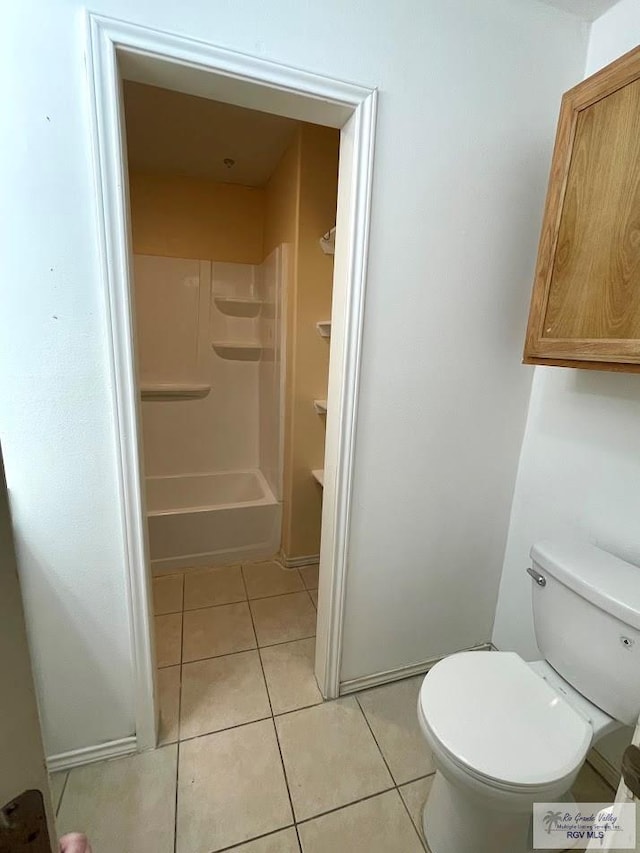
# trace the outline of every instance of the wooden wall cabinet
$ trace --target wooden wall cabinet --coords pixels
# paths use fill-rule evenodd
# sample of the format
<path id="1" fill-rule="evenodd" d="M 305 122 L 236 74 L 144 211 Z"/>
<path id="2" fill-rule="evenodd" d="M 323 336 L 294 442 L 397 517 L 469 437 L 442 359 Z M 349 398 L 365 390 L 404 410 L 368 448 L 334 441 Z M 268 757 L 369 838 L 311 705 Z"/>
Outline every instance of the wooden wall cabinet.
<path id="1" fill-rule="evenodd" d="M 640 46 L 563 95 L 541 236 L 524 353 L 524 363 L 595 369 L 640 372 Z"/>

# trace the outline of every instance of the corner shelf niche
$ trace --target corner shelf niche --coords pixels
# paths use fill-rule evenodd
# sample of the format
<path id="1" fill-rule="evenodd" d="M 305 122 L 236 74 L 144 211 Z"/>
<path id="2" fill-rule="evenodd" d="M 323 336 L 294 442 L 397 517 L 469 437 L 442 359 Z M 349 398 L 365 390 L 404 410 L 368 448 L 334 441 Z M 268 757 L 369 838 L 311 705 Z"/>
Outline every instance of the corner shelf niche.
<path id="1" fill-rule="evenodd" d="M 316 469 L 311 471 L 313 478 L 318 482 L 320 486 L 324 488 L 324 469 Z"/>
<path id="2" fill-rule="evenodd" d="M 331 321 L 329 320 L 327 321 L 320 321 L 316 323 L 316 328 L 319 335 L 324 338 L 331 338 Z"/>
<path id="3" fill-rule="evenodd" d="M 223 314 L 231 316 L 242 317 L 256 317 L 260 312 L 264 301 L 255 296 L 226 296 L 213 294 L 213 299 L 216 306 Z"/>
<path id="4" fill-rule="evenodd" d="M 326 415 L 327 411 L 327 400 L 314 400 L 313 403 L 314 408 L 317 414 L 322 415 Z"/>
<path id="5" fill-rule="evenodd" d="M 211 385 L 203 383 L 173 383 L 151 382 L 142 382 L 140 385 L 140 392 L 142 400 L 168 400 L 191 399 L 204 398 L 210 391 Z"/>
<path id="6" fill-rule="evenodd" d="M 211 346 L 219 357 L 227 359 L 250 361 L 259 359 L 263 348 L 262 344 L 259 340 L 247 341 L 235 341 L 217 340 L 212 342 Z"/>
<path id="7" fill-rule="evenodd" d="M 319 243 L 324 254 L 335 255 L 335 238 L 336 228 L 334 226 L 320 238 Z"/>

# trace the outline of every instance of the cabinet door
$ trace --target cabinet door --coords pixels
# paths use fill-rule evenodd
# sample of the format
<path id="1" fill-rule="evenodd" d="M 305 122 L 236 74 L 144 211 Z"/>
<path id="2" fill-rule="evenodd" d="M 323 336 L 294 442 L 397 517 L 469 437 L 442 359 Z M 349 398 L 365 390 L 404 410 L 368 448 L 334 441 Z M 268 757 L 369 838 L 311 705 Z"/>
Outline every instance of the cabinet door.
<path id="1" fill-rule="evenodd" d="M 524 362 L 640 372 L 640 48 L 635 49 L 563 95 L 539 250 L 524 356 Z"/>

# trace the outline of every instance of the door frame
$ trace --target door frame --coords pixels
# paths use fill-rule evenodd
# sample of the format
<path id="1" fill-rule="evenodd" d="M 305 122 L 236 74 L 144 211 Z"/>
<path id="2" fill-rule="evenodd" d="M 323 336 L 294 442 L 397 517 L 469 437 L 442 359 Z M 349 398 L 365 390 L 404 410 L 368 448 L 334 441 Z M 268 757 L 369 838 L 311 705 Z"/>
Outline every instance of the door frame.
<path id="1" fill-rule="evenodd" d="M 88 86 L 92 121 L 101 271 L 106 300 L 106 332 L 111 369 L 121 517 L 124 538 L 128 609 L 134 662 L 136 737 L 138 751 L 156 747 L 157 730 L 150 584 L 144 491 L 142 487 L 141 421 L 137 387 L 131 277 L 127 162 L 123 127 L 122 79 L 129 79 L 341 129 L 328 404 L 316 656 L 316 675 L 324 698 L 336 698 L 340 691 L 340 667 L 349 542 L 356 426 L 370 219 L 377 91 L 222 48 L 213 44 L 86 12 Z"/>

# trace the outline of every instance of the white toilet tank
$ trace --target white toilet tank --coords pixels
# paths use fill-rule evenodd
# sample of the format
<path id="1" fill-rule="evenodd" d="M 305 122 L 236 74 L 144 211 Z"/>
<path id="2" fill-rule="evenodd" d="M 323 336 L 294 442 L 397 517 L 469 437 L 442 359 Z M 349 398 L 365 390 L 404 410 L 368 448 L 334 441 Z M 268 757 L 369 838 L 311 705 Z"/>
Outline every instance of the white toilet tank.
<path id="1" fill-rule="evenodd" d="M 540 576 L 533 584 L 533 613 L 537 642 L 542 655 L 561 676 L 594 704 L 622 723 L 635 726 L 640 714 L 640 569 L 596 547 L 587 544 L 540 541 L 531 550 L 533 573 Z"/>

